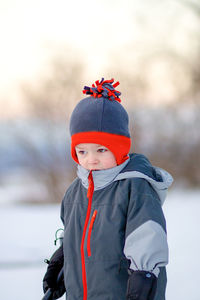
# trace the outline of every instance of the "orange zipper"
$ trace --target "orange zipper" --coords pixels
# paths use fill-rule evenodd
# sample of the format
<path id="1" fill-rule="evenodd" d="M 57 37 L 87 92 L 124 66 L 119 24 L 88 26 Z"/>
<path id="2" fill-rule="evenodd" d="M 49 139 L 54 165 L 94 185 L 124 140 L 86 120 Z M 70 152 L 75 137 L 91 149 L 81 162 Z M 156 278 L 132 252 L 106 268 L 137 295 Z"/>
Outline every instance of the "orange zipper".
<path id="1" fill-rule="evenodd" d="M 95 210 L 92 216 L 89 227 L 88 234 L 87 243 L 87 247 L 88 257 L 92 256 L 91 255 L 91 252 L 90 243 L 92 230 L 95 219 L 97 214 L 97 210 Z"/>
<path id="2" fill-rule="evenodd" d="M 84 225 L 82 237 L 81 244 L 81 249 L 80 247 L 81 253 L 82 270 L 82 274 L 83 292 L 83 300 L 87 300 L 87 283 L 86 272 L 85 261 L 84 246 L 85 238 L 88 225 L 90 217 L 92 204 L 92 200 L 94 189 L 94 184 L 92 175 L 92 171 L 90 171 L 90 173 L 88 177 L 89 185 L 87 195 L 88 201 L 88 205 L 87 210 L 86 217 Z"/>

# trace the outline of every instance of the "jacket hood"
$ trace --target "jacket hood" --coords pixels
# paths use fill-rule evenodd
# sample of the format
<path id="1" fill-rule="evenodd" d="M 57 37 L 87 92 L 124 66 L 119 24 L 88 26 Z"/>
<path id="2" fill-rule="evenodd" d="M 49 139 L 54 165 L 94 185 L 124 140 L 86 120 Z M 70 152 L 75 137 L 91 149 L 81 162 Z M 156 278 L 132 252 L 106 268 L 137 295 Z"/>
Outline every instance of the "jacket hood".
<path id="1" fill-rule="evenodd" d="M 107 186 L 113 182 L 116 181 L 128 178 L 142 178 L 148 181 L 152 187 L 157 193 L 162 205 L 166 197 L 168 188 L 172 185 L 173 179 L 171 175 L 165 170 L 158 167 L 152 166 L 148 159 L 144 155 L 135 153 L 129 155 L 129 159 L 122 164 L 113 168 L 107 169 L 106 170 L 92 171 L 93 178 L 94 184 L 94 190 L 98 190 L 103 188 Z M 78 164 L 78 169 L 77 174 L 85 188 L 88 188 L 88 180 L 89 170 L 86 169 L 79 165 Z"/>
<path id="2" fill-rule="evenodd" d="M 153 167 L 147 158 L 144 155 L 135 153 L 130 155 L 130 161 L 116 177 L 115 180 L 119 180 L 127 178 L 142 178 L 148 181 L 149 183 L 157 193 L 160 199 L 162 205 L 164 203 L 167 193 L 168 188 L 170 187 L 173 181 L 173 177 L 165 170 L 161 168 L 154 166 Z"/>

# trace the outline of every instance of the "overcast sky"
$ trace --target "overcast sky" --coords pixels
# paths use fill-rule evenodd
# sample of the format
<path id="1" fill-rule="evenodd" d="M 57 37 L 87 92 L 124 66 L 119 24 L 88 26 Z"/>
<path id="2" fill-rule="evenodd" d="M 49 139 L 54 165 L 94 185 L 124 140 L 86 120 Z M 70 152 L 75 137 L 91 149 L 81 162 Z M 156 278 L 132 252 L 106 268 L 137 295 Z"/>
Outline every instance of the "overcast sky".
<path id="1" fill-rule="evenodd" d="M 169 40 L 175 47 L 188 50 L 188 44 L 183 31 L 194 27 L 193 16 L 185 10 L 174 0 L 165 0 L 161 2 L 154 0 L 147 1 L 143 0 L 75 0 L 71 1 L 65 0 L 0 0 L 0 34 L 1 38 L 0 57 L 0 103 L 7 103 L 8 109 L 12 107 L 17 110 L 21 108 L 19 89 L 20 83 L 26 80 L 36 80 L 47 67 L 50 57 L 61 49 L 67 47 L 73 48 L 75 53 L 80 53 L 88 68 L 88 72 L 94 80 L 109 64 L 113 56 L 117 59 L 119 66 L 128 64 L 135 58 L 146 51 L 151 51 L 151 47 L 157 47 Z M 176 27 L 177 15 L 179 22 Z"/>

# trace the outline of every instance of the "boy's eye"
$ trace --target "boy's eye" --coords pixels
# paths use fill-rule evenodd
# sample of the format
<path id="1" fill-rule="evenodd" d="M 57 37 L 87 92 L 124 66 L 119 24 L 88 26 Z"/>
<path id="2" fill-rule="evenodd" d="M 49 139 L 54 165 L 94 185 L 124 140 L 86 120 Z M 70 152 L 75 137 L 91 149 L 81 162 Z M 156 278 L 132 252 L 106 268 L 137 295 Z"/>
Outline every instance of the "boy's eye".
<path id="1" fill-rule="evenodd" d="M 107 151 L 108 150 L 104 148 L 100 148 L 99 150 L 98 148 L 98 152 L 103 153 Z"/>
<path id="2" fill-rule="evenodd" d="M 78 154 L 83 155 L 87 152 L 83 150 L 78 150 Z"/>

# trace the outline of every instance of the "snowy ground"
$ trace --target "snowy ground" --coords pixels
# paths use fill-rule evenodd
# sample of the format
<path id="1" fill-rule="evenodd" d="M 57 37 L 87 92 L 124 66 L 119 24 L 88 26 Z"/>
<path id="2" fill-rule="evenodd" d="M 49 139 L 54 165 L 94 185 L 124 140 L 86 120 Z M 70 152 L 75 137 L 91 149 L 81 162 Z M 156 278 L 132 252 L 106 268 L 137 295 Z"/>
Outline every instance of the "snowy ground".
<path id="1" fill-rule="evenodd" d="M 59 220 L 60 209 L 58 205 L 40 206 L 22 205 L 6 204 L 1 202 L 0 209 L 0 218 L 1 222 L 0 231 L 1 242 L 0 253 L 0 299 L 5 300 L 38 300 L 42 298 L 42 290 L 41 286 L 42 280 L 46 267 L 43 262 L 44 258 L 48 258 L 51 254 L 56 249 L 53 243 L 55 230 L 62 226 L 60 219 Z M 164 206 L 164 210 L 168 226 L 168 238 L 170 249 L 170 263 L 168 266 L 168 277 L 167 300 L 200 300 L 199 275 L 200 235 L 199 236 L 200 218 L 200 192 L 180 191 L 171 191 Z"/>

